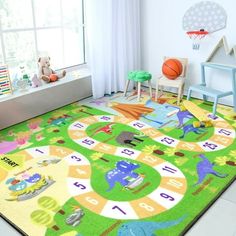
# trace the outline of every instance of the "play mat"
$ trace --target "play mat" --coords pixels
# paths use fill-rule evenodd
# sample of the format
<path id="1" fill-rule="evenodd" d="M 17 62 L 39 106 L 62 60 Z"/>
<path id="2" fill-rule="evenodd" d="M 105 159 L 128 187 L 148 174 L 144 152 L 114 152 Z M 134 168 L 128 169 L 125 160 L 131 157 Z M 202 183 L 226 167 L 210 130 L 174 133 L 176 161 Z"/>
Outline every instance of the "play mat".
<path id="1" fill-rule="evenodd" d="M 208 111 L 208 116 L 214 127 L 194 127 L 192 122 L 197 120 L 186 110 L 181 107 L 176 106 L 176 97 L 169 94 L 159 98 L 157 102 L 150 100 L 144 96 L 141 103 L 137 104 L 135 99 L 131 96 L 125 99 L 119 93 L 115 95 L 96 100 L 89 100 L 69 105 L 1 131 L 0 136 L 0 186 L 1 190 L 0 201 L 0 212 L 2 216 L 24 234 L 32 236 L 52 235 L 69 236 L 98 236 L 113 235 L 124 236 L 179 235 L 184 233 L 208 208 L 235 179 L 236 167 L 236 147 L 235 137 L 236 117 L 231 108 L 219 104 L 217 116 L 211 116 L 212 105 L 198 100 L 191 100 L 200 107 Z"/>

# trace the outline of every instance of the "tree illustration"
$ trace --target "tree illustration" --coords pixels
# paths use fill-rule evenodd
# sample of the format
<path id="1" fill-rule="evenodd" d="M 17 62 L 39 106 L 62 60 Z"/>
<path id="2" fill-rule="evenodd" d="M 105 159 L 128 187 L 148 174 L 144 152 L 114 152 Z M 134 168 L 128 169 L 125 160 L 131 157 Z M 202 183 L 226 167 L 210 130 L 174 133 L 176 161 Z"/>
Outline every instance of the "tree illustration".
<path id="1" fill-rule="evenodd" d="M 43 210 L 36 210 L 31 213 L 30 217 L 33 222 L 38 225 L 45 226 L 45 227 L 54 229 L 56 231 L 60 230 L 59 229 L 59 227 L 58 227 L 53 219 L 53 218 L 50 214 Z"/>
<path id="2" fill-rule="evenodd" d="M 55 199 L 51 197 L 47 196 L 44 196 L 38 199 L 38 203 L 40 207 L 57 213 L 57 212 L 63 215 L 66 213 L 61 209 L 61 207 Z"/>

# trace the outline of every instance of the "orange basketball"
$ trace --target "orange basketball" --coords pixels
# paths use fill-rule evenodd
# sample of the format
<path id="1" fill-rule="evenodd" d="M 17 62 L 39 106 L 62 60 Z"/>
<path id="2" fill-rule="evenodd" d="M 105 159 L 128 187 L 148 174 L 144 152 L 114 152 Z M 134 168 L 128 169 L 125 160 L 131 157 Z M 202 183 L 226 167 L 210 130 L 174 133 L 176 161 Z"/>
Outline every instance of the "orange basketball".
<path id="1" fill-rule="evenodd" d="M 162 66 L 162 72 L 168 79 L 173 80 L 177 78 L 177 77 L 181 75 L 183 69 L 182 64 L 179 60 L 175 59 L 169 59 L 165 61 Z"/>

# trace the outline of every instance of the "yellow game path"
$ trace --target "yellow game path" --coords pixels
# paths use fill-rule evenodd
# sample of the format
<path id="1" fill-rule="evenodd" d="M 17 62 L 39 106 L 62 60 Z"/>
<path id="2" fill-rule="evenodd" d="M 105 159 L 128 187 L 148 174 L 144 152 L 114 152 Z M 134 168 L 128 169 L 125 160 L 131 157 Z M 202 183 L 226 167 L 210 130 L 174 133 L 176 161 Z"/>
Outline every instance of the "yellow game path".
<path id="1" fill-rule="evenodd" d="M 115 155 L 121 154 L 120 153 L 121 148 L 99 142 L 92 138 L 88 137 L 86 130 L 89 125 L 100 122 L 109 122 L 120 123 L 125 124 L 134 128 L 148 136 L 155 141 L 164 145 L 174 148 L 178 150 L 184 150 L 198 152 L 204 152 L 217 151 L 225 148 L 232 144 L 234 140 L 235 136 L 235 131 L 233 127 L 226 121 L 218 116 L 215 120 L 213 118 L 209 117 L 212 121 L 214 128 L 214 132 L 212 136 L 208 139 L 203 141 L 195 142 L 189 142 L 176 139 L 164 134 L 152 127 L 140 121 L 117 116 L 111 115 L 104 115 L 102 116 L 92 116 L 85 118 L 80 119 L 70 125 L 69 130 L 69 134 L 72 139 L 79 144 L 83 146 L 94 150 L 104 152 L 107 148 L 107 153 Z M 139 151 L 128 149 L 136 153 Z"/>
<path id="2" fill-rule="evenodd" d="M 149 194 L 141 198 L 130 201 L 113 201 L 105 198 L 96 192 L 94 190 L 91 185 L 91 176 L 92 174 L 90 162 L 84 155 L 71 149 L 55 146 L 44 146 L 40 147 L 30 148 L 17 153 L 25 156 L 26 161 L 34 159 L 53 157 L 62 158 L 64 162 L 68 167 L 67 187 L 70 194 L 76 200 L 84 207 L 98 214 L 109 218 L 118 219 L 138 219 L 153 216 L 165 211 L 171 208 L 180 202 L 186 192 L 187 184 L 186 178 L 180 170 L 175 166 L 167 161 L 151 155 L 146 155 L 141 153 L 135 158 L 131 158 L 146 164 L 155 169 L 161 176 L 161 181 L 159 186 Z"/>

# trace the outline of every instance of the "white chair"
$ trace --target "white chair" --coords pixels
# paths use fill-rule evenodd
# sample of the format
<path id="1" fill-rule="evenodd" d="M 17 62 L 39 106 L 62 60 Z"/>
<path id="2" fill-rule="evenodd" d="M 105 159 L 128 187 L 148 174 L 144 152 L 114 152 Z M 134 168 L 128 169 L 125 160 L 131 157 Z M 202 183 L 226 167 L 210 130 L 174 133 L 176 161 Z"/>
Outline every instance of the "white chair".
<path id="1" fill-rule="evenodd" d="M 182 98 L 184 90 L 184 86 L 185 82 L 186 72 L 187 68 L 188 60 L 187 58 L 167 57 L 164 57 L 164 61 L 165 61 L 172 58 L 177 59 L 182 63 L 183 70 L 180 76 L 174 80 L 171 80 L 162 75 L 159 77 L 158 77 L 156 85 L 156 92 L 155 99 L 157 102 L 159 90 L 160 87 L 162 94 L 163 92 L 163 87 L 173 87 L 178 89 L 178 94 L 177 105 L 181 104 L 180 103 L 180 99 Z"/>

